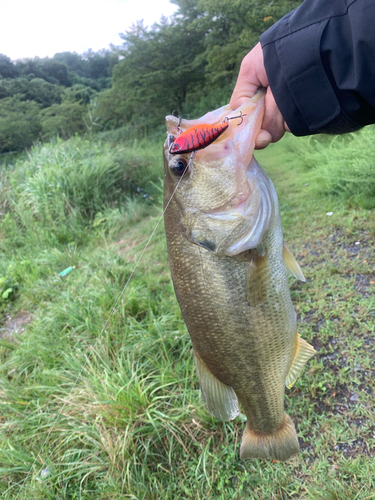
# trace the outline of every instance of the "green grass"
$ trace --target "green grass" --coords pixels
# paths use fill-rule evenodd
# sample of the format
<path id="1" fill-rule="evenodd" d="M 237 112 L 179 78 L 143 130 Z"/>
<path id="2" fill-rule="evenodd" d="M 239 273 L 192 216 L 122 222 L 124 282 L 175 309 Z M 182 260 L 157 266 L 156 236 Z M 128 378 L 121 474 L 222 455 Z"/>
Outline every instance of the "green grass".
<path id="1" fill-rule="evenodd" d="M 13 289 L 0 303 L 3 327 L 0 340 L 1 371 L 0 386 L 0 490 L 3 500 L 50 499 L 56 500 L 174 499 L 334 500 L 375 499 L 375 430 L 373 406 L 374 379 L 375 279 L 375 213 L 356 204 L 354 198 L 319 188 L 315 178 L 318 167 L 309 167 L 309 148 L 303 160 L 300 140 L 290 137 L 256 155 L 274 182 L 279 196 L 286 240 L 300 264 L 307 279 L 304 285 L 291 280 L 291 291 L 299 321 L 299 333 L 317 348 L 318 354 L 309 363 L 293 388 L 287 391 L 286 406 L 298 429 L 302 452 L 285 464 L 262 460 L 239 461 L 238 450 L 245 422 L 240 418 L 226 424 L 209 416 L 201 397 L 194 366 L 191 344 L 176 301 L 168 269 L 165 239 L 161 222 L 138 266 L 134 268 L 160 216 L 161 144 L 138 143 L 109 147 L 104 143 L 79 139 L 36 147 L 29 158 L 3 171 L 2 211 L 7 213 L 1 221 L 0 293 Z M 28 314 L 22 333 L 12 334 L 9 323 Z M 70 265 L 75 268 L 63 278 L 58 274 Z"/>
<path id="2" fill-rule="evenodd" d="M 363 128 L 360 132 L 339 136 L 313 136 L 291 142 L 290 151 L 297 156 L 303 165 L 313 172 L 314 184 L 317 190 L 329 195 L 334 195 L 346 201 L 350 206 L 371 209 L 375 207 L 375 151 L 373 145 L 375 133 L 375 126 Z"/>

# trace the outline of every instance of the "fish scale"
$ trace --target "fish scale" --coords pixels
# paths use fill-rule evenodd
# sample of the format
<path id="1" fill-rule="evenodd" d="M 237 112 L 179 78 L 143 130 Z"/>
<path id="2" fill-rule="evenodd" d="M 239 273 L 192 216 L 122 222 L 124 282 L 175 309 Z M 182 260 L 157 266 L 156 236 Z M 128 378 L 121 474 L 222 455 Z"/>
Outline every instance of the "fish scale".
<path id="1" fill-rule="evenodd" d="M 299 447 L 294 424 L 284 411 L 285 384 L 292 384 L 307 360 L 314 354 L 314 349 L 297 336 L 296 315 L 291 301 L 286 272 L 286 266 L 300 279 L 304 279 L 299 267 L 284 244 L 277 195 L 270 179 L 252 156 L 255 134 L 260 126 L 264 100 L 260 95 L 242 108 L 240 112 L 246 111 L 246 119 L 242 125 L 232 129 L 231 135 L 195 153 L 194 160 L 183 154 L 176 161 L 185 161 L 187 166 L 175 195 L 171 198 L 177 183 L 173 167 L 176 157 L 170 157 L 167 140 L 164 148 L 165 180 L 165 226 L 170 266 L 176 295 L 193 344 L 199 380 L 206 403 L 211 413 L 222 420 L 230 420 L 239 414 L 239 402 L 248 419 L 241 446 L 241 458 L 273 458 L 284 461 L 297 452 Z M 224 107 L 201 118 L 206 122 L 219 120 L 229 108 Z M 176 123 L 174 117 L 167 117 L 168 133 L 174 134 Z"/>

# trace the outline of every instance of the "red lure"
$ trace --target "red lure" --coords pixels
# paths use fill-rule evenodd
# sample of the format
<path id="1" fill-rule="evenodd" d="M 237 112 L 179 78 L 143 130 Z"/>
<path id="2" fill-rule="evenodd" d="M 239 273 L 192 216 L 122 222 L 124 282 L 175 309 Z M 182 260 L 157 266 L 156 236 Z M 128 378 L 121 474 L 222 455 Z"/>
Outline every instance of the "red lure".
<path id="1" fill-rule="evenodd" d="M 206 124 L 202 124 L 189 128 L 178 136 L 170 146 L 169 151 L 172 154 L 176 154 L 189 153 L 206 147 L 216 140 L 229 126 L 228 122 L 224 122 L 218 125 L 214 126 Z"/>
<path id="2" fill-rule="evenodd" d="M 229 126 L 229 120 L 241 118 L 239 125 L 242 123 L 244 116 L 241 111 L 239 116 L 230 117 L 226 117 L 221 124 L 217 125 L 201 124 L 190 128 L 181 134 L 174 140 L 173 136 L 169 137 L 174 141 L 170 144 L 169 151 L 170 154 L 179 154 L 195 152 L 208 146 L 216 140 Z M 181 131 L 180 127 L 181 117 L 179 119 L 178 128 L 179 132 Z"/>

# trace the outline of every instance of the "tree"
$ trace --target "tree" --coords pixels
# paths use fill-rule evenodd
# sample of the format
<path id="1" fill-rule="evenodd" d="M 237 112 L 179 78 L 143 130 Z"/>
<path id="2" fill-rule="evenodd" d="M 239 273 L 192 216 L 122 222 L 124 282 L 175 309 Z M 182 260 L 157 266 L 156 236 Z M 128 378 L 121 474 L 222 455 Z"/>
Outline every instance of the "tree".
<path id="1" fill-rule="evenodd" d="M 302 0 L 281 0 L 277 2 L 270 0 L 263 1 L 257 0 L 199 0 L 198 7 L 201 13 L 200 17 L 192 23 L 192 26 L 205 32 L 205 50 L 203 56 L 206 62 L 206 82 L 211 88 L 224 86 L 233 87 L 243 58 L 259 40 L 261 34 L 279 19 L 299 5 Z"/>
<path id="2" fill-rule="evenodd" d="M 61 62 L 55 61 L 47 58 L 43 62 L 40 67 L 43 72 L 50 78 L 56 79 L 59 84 L 63 86 L 67 87 L 71 86 L 71 82 L 69 78 L 68 69 L 67 65 Z"/>
<path id="3" fill-rule="evenodd" d="M 3 54 L 0 54 L 0 78 L 14 78 L 18 76 L 19 72 L 15 65 L 13 63 L 10 58 Z"/>
<path id="4" fill-rule="evenodd" d="M 149 30 L 140 21 L 122 36 L 125 45 L 119 54 L 124 58 L 113 68 L 113 83 L 111 91 L 106 93 L 106 101 L 112 95 L 114 101 L 118 102 L 117 114 L 121 113 L 123 123 L 130 123 L 145 130 L 152 128 L 161 123 L 166 115 L 174 109 L 182 109 L 187 93 L 200 84 L 204 78 L 203 65 L 196 60 L 198 55 L 203 49 L 204 33 L 199 32 L 189 29 L 188 24 L 183 18 L 177 19 L 171 24 L 165 17 L 159 24 L 155 24 Z"/>
<path id="5" fill-rule="evenodd" d="M 61 102 L 61 94 L 63 90 L 60 86 L 51 84 L 40 78 L 34 78 L 30 80 L 24 77 L 23 78 L 7 79 L 0 80 L 0 99 L 13 96 L 18 95 L 21 100 L 31 100 L 40 104 L 43 108 Z"/>
<path id="6" fill-rule="evenodd" d="M 53 60 L 63 63 L 67 66 L 69 71 L 74 73 L 80 76 L 85 76 L 85 62 L 82 56 L 74 52 L 60 52 L 62 53 L 57 53 L 53 56 Z"/>
<path id="7" fill-rule="evenodd" d="M 42 130 L 42 135 L 44 139 L 49 139 L 56 136 L 62 137 L 66 139 L 77 133 L 81 134 L 87 131 L 84 119 L 87 110 L 85 106 L 81 103 L 67 97 L 65 97 L 60 105 L 55 104 L 41 111 L 40 115 L 40 119 Z"/>
<path id="8" fill-rule="evenodd" d="M 95 90 L 90 87 L 79 84 L 74 84 L 70 89 L 65 91 L 65 96 L 69 95 L 70 96 L 69 100 L 78 102 L 85 105 L 89 104 L 92 98 L 97 94 Z"/>
<path id="9" fill-rule="evenodd" d="M 38 137 L 42 127 L 40 123 L 39 116 L 40 105 L 33 101 L 23 101 L 22 96 L 16 95 L 14 96 L 5 98 L 0 100 L 0 153 L 12 151 L 16 151 L 30 147 Z"/>

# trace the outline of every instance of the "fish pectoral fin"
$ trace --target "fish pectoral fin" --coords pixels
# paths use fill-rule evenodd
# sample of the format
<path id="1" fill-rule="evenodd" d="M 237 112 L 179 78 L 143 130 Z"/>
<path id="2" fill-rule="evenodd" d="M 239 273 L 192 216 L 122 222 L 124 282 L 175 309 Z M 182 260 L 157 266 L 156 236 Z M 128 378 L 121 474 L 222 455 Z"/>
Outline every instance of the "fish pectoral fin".
<path id="1" fill-rule="evenodd" d="M 288 272 L 298 280 L 305 282 L 305 278 L 300 267 L 295 258 L 288 247 L 287 246 L 285 242 L 284 241 L 283 250 L 283 254 L 284 262 L 287 272 Z"/>
<path id="2" fill-rule="evenodd" d="M 285 384 L 289 389 L 293 386 L 304 366 L 309 359 L 316 354 L 316 350 L 296 333 L 296 349 L 293 361 L 285 382 Z"/>
<path id="3" fill-rule="evenodd" d="M 267 281 L 269 262 L 267 252 L 263 257 L 253 249 L 251 252 L 251 259 L 248 270 L 247 277 L 247 298 L 249 305 L 256 306 L 266 301 L 267 296 Z"/>
<path id="4" fill-rule="evenodd" d="M 195 351 L 194 354 L 198 376 L 202 392 L 208 409 L 213 416 L 223 421 L 228 421 L 233 419 L 240 413 L 238 403 L 237 397 L 232 387 L 228 386 L 217 379 L 210 371 Z"/>

